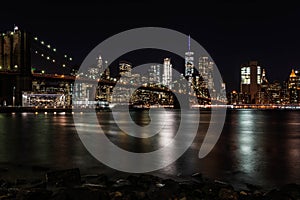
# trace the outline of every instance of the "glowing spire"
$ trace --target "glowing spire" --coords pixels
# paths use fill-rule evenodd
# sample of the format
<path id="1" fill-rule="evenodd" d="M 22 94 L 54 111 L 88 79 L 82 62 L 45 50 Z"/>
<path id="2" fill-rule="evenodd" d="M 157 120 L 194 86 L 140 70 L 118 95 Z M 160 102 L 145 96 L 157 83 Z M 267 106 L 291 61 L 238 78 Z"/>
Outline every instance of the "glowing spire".
<path id="1" fill-rule="evenodd" d="M 292 71 L 290 75 L 290 77 L 296 77 L 296 75 L 294 69 L 292 69 Z"/>

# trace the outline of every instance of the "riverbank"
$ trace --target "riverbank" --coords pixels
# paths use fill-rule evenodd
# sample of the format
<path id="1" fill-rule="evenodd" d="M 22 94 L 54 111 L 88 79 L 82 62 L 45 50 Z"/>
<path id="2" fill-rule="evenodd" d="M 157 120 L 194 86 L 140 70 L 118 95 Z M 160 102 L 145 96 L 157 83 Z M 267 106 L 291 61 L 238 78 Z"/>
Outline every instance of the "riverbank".
<path id="1" fill-rule="evenodd" d="M 176 199 L 180 200 L 197 199 L 202 199 L 239 200 L 258 199 L 268 200 L 300 199 L 300 185 L 294 184 L 285 185 L 280 188 L 275 188 L 267 191 L 257 186 L 249 185 L 247 190 L 238 190 L 234 188 L 229 184 L 224 182 L 205 178 L 199 173 L 193 175 L 187 180 L 176 180 L 168 178 L 163 178 L 147 174 L 130 174 L 124 177 L 115 177 L 103 174 L 81 175 L 80 170 L 77 168 L 57 171 L 48 171 L 45 175 L 43 179 L 33 179 L 29 180 L 23 179 L 17 179 L 14 181 L 0 179 L 0 199 L 7 199 L 32 200 L 36 199 L 43 200 L 78 200 L 82 199 L 95 200 L 124 199 L 128 200 L 133 199 L 161 200 L 166 199 Z"/>

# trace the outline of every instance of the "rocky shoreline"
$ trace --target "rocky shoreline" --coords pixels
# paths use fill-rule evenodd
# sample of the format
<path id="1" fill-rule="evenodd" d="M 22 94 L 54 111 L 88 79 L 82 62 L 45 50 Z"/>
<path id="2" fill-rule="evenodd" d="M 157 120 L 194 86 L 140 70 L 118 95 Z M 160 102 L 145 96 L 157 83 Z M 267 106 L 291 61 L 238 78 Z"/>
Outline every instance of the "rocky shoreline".
<path id="1" fill-rule="evenodd" d="M 282 187 L 266 191 L 259 187 L 252 185 L 248 185 L 248 190 L 236 190 L 229 184 L 220 181 L 203 178 L 199 173 L 193 175 L 189 181 L 176 181 L 172 179 L 164 179 L 157 176 L 146 174 L 133 174 L 126 177 L 118 179 L 112 178 L 104 174 L 86 175 L 81 175 L 79 168 L 74 169 L 60 170 L 47 172 L 44 179 L 33 180 L 17 179 L 14 181 L 0 180 L 0 200 L 9 200 L 13 199 L 22 200 L 79 200 L 83 199 L 94 200 L 148 200 L 163 200 L 167 199 L 178 200 L 213 200 L 217 199 L 224 200 L 291 200 L 296 200 L 300 199 L 300 185 L 294 184 L 289 184 Z"/>

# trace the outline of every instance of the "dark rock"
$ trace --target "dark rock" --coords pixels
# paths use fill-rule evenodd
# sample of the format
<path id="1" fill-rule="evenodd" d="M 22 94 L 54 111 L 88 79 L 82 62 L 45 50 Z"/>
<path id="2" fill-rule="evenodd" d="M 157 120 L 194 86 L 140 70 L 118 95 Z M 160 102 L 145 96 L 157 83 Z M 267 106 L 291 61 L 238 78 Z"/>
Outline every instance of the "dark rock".
<path id="1" fill-rule="evenodd" d="M 87 187 L 91 189 L 102 189 L 107 187 L 100 184 L 95 184 L 87 183 L 82 185 L 83 187 Z"/>
<path id="2" fill-rule="evenodd" d="M 151 175 L 145 174 L 141 174 L 143 175 L 140 175 L 137 181 L 136 185 L 141 188 L 145 189 L 149 189 L 151 186 L 155 186 L 156 183 L 161 181 L 160 180 L 158 177 L 156 177 Z"/>
<path id="3" fill-rule="evenodd" d="M 29 190 L 20 190 L 16 196 L 16 200 L 47 200 L 51 198 L 52 192 L 44 189 L 33 189 Z"/>
<path id="4" fill-rule="evenodd" d="M 233 190 L 225 188 L 221 188 L 219 192 L 219 198 L 222 200 L 238 200 L 238 196 L 237 192 L 236 192 Z"/>
<path id="5" fill-rule="evenodd" d="M 128 180 L 124 179 L 120 179 L 116 181 L 112 186 L 112 187 L 117 188 L 126 186 L 130 186 L 131 184 L 132 183 Z"/>
<path id="6" fill-rule="evenodd" d="M 170 191 L 177 192 L 175 191 L 179 190 L 179 183 L 171 179 L 166 179 L 165 181 L 164 179 L 162 183 L 165 185 L 164 188 Z"/>
<path id="7" fill-rule="evenodd" d="M 78 185 L 82 184 L 81 183 L 81 179 L 80 172 L 78 168 L 74 168 L 76 169 L 71 169 L 54 171 L 48 172 L 46 175 L 46 180 L 49 185 L 53 184 L 59 187 L 70 187 Z"/>
<path id="8" fill-rule="evenodd" d="M 258 185 L 254 185 L 252 184 L 246 183 L 247 188 L 251 191 L 255 191 L 263 189 L 262 188 L 262 187 Z"/>
<path id="9" fill-rule="evenodd" d="M 208 199 L 217 199 L 219 194 L 220 189 L 221 189 L 220 185 L 217 184 L 212 182 L 208 182 L 205 184 L 200 188 L 203 193 L 204 196 Z"/>
<path id="10" fill-rule="evenodd" d="M 128 182 L 129 180 L 131 184 L 135 186 L 135 184 L 136 186 L 139 180 L 139 177 L 134 175 L 129 175 L 127 178 Z"/>
<path id="11" fill-rule="evenodd" d="M 192 178 L 196 179 L 197 181 L 201 181 L 202 183 L 203 179 L 203 175 L 200 173 L 196 173 L 192 175 Z"/>
<path id="12" fill-rule="evenodd" d="M 106 191 L 102 190 L 94 190 L 89 188 L 83 187 L 76 187 L 72 188 L 68 188 L 59 191 L 55 194 L 53 196 L 51 199 L 56 200 L 101 200 L 108 200 L 110 199 L 108 194 Z"/>

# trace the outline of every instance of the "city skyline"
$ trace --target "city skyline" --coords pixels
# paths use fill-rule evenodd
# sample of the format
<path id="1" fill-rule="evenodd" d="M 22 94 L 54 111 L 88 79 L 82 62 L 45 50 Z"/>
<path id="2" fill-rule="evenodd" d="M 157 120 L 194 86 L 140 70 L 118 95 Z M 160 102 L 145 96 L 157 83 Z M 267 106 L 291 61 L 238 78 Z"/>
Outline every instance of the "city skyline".
<path id="1" fill-rule="evenodd" d="M 45 41 L 56 44 L 58 49 L 64 52 L 71 52 L 76 64 L 80 64 L 89 51 L 105 39 L 117 33 L 133 28 L 148 26 L 155 26 L 173 29 L 189 35 L 203 46 L 211 56 L 218 67 L 230 92 L 239 86 L 239 70 L 241 63 L 251 60 L 258 60 L 272 76 L 268 79 L 282 81 L 282 74 L 288 75 L 291 69 L 299 65 L 298 53 L 300 28 L 297 24 L 300 18 L 297 6 L 289 2 L 283 4 L 274 2 L 270 3 L 257 1 L 245 2 L 201 2 L 201 7 L 191 6 L 186 10 L 182 4 L 156 2 L 152 4 L 133 1 L 124 3 L 110 2 L 104 2 L 97 4 L 62 3 L 45 2 L 44 6 L 22 9 L 22 6 L 17 7 L 10 3 L 6 2 L 5 8 L 1 13 L 1 30 L 13 30 L 13 23 L 28 31 L 39 34 Z M 137 61 L 132 61 L 140 64 L 141 58 Z"/>

